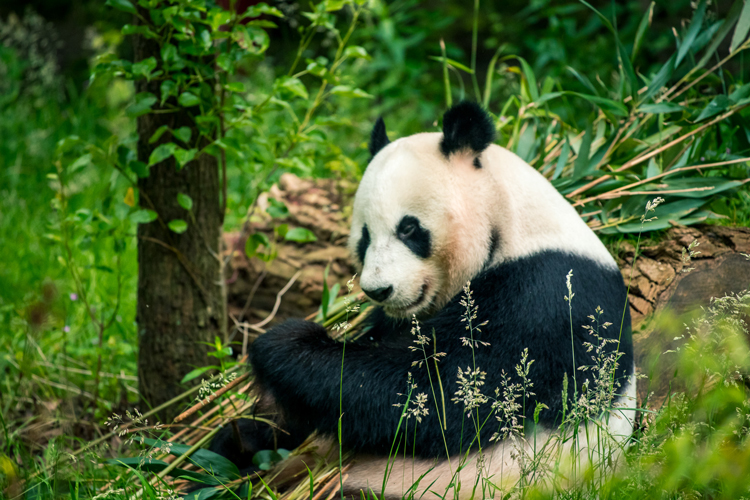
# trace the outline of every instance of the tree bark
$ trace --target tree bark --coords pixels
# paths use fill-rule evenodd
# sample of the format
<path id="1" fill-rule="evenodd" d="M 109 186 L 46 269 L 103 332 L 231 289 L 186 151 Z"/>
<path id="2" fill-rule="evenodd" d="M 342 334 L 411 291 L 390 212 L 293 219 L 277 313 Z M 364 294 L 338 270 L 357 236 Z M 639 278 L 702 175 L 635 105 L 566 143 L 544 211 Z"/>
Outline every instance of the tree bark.
<path id="1" fill-rule="evenodd" d="M 203 154 L 180 169 L 172 157 L 151 167 L 149 176 L 138 180 L 140 206 L 156 211 L 160 219 L 137 227 L 139 272 L 137 306 L 137 319 L 139 335 L 138 374 L 141 399 L 151 407 L 164 403 L 184 391 L 179 382 L 191 369 L 209 364 L 206 341 L 212 344 L 215 336 L 223 337 L 226 319 L 220 256 L 220 240 L 222 221 L 218 162 L 214 156 Z M 160 126 L 166 125 L 175 130 L 186 125 L 192 129 L 191 142 L 199 135 L 190 111 L 182 109 L 178 112 L 142 115 L 137 119 L 138 145 L 138 159 L 147 164 L 150 154 L 160 144 L 171 141 L 188 148 L 168 132 L 156 143 L 149 144 L 149 139 Z M 160 62 L 159 46 L 152 41 L 136 35 L 134 39 L 134 61 L 154 57 Z M 184 219 L 188 224 L 188 230 L 181 234 L 170 231 L 166 224 L 175 219 Z M 160 98 L 159 83 L 140 81 L 137 86 L 139 92 L 148 91 Z M 177 196 L 181 192 L 193 199 L 192 214 L 178 205 Z M 177 408 L 168 408 L 158 416 L 166 423 L 176 414 Z"/>

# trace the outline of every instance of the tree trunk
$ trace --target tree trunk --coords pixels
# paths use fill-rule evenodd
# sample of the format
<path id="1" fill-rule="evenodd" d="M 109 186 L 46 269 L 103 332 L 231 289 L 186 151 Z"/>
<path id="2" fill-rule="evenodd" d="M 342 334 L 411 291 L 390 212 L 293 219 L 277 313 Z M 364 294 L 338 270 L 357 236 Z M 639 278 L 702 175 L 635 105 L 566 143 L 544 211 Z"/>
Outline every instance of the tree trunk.
<path id="1" fill-rule="evenodd" d="M 138 226 L 138 259 L 139 271 L 137 313 L 139 337 L 138 373 L 141 398 L 151 407 L 156 407 L 184 391 L 180 381 L 191 369 L 209 364 L 206 341 L 212 343 L 216 335 L 223 338 L 226 319 L 219 246 L 222 223 L 218 162 L 214 156 L 203 154 L 180 169 L 172 157 L 151 167 L 149 176 L 138 180 L 140 206 L 156 211 L 160 219 Z M 188 147 L 167 132 L 155 144 L 148 141 L 159 127 L 165 125 L 174 130 L 187 125 L 192 131 L 192 142 L 199 134 L 191 115 L 185 108 L 176 113 L 146 114 L 137 119 L 138 145 L 138 159 L 147 164 L 150 154 L 159 144 L 172 141 L 183 147 Z M 152 41 L 137 35 L 134 39 L 134 61 L 154 57 L 160 62 L 159 47 Z M 181 234 L 170 231 L 166 224 L 175 219 L 184 219 L 188 224 L 188 230 Z M 141 81 L 138 85 L 138 92 L 148 91 L 160 98 L 159 83 Z M 189 195 L 193 199 L 192 214 L 177 204 L 178 193 Z M 168 408 L 158 415 L 165 424 L 174 417 L 175 408 Z"/>

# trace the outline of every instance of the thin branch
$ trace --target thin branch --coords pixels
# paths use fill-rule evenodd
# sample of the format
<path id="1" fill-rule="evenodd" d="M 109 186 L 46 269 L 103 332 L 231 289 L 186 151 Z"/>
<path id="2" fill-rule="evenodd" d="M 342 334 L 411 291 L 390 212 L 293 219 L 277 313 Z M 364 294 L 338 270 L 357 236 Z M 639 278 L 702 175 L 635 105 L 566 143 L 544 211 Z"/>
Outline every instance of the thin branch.
<path id="1" fill-rule="evenodd" d="M 292 277 L 289 281 L 277 294 L 275 303 L 273 309 L 269 315 L 262 321 L 258 323 L 249 326 L 252 328 L 261 328 L 272 320 L 275 316 L 281 303 L 281 299 L 301 274 L 303 270 L 298 270 Z"/>

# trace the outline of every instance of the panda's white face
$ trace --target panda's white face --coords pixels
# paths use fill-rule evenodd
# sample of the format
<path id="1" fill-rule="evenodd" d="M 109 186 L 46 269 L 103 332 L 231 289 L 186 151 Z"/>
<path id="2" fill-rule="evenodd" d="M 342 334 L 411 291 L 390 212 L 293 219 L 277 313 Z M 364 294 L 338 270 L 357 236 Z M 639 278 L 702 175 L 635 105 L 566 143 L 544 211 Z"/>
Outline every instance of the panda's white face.
<path id="1" fill-rule="evenodd" d="M 349 249 L 361 266 L 360 285 L 370 298 L 381 305 L 389 316 L 400 317 L 429 314 L 439 309 L 459 291 L 465 282 L 481 270 L 486 261 L 488 240 L 491 234 L 486 194 L 491 192 L 486 173 L 472 165 L 476 156 L 455 154 L 447 158 L 439 150 L 442 133 L 424 133 L 400 139 L 386 146 L 375 156 L 365 172 L 355 198 Z"/>

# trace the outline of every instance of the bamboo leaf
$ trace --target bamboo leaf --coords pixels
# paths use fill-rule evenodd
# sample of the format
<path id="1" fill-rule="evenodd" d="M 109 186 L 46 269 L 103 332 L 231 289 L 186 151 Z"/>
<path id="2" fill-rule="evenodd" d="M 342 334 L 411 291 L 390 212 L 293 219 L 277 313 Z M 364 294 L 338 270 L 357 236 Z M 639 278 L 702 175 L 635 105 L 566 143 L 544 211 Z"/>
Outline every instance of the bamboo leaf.
<path id="1" fill-rule="evenodd" d="M 631 93 L 634 99 L 637 97 L 638 84 L 638 80 L 630 58 L 629 58 L 625 49 L 619 38 L 617 31 L 609 20 L 600 12 L 590 4 L 584 0 L 578 0 L 594 12 L 599 18 L 608 30 L 614 35 L 618 53 L 618 57 L 621 69 L 624 75 L 631 87 Z"/>
<path id="2" fill-rule="evenodd" d="M 664 87 L 671 77 L 674 71 L 675 67 L 676 54 L 673 54 L 652 79 L 649 84 L 645 93 L 641 99 L 641 102 L 646 102 Z"/>
<path id="3" fill-rule="evenodd" d="M 570 152 L 570 146 L 566 136 L 565 141 L 563 146 L 557 163 L 555 169 L 552 179 L 554 180 L 559 178 L 562 173 L 564 167 L 567 162 Z"/>
<path id="4" fill-rule="evenodd" d="M 745 0 L 735 31 L 732 38 L 729 51 L 732 52 L 744 42 L 750 29 L 750 1 Z"/>
<path id="5" fill-rule="evenodd" d="M 701 0 L 694 14 L 687 32 L 679 48 L 677 55 L 677 59 L 674 66 L 677 68 L 689 51 L 702 25 L 706 7 L 706 0 Z"/>
<path id="6" fill-rule="evenodd" d="M 664 102 L 662 103 L 652 104 L 648 104 L 640 106 L 637 111 L 642 113 L 653 114 L 660 114 L 677 112 L 687 110 L 682 106 L 674 103 L 668 102 Z"/>
<path id="7" fill-rule="evenodd" d="M 469 74 L 474 74 L 472 69 L 454 60 L 446 57 L 440 56 L 429 56 L 429 58 L 439 62 L 447 64 L 463 71 Z"/>
<path id="8" fill-rule="evenodd" d="M 744 6 L 744 0 L 735 0 L 718 32 L 705 52 L 693 69 L 694 70 L 701 68 L 710 60 L 716 50 L 737 21 Z"/>
<path id="9" fill-rule="evenodd" d="M 586 175 L 589 167 L 589 160 L 590 148 L 592 141 L 593 131 L 590 123 L 589 123 L 577 153 L 577 157 L 574 164 L 573 178 L 578 179 Z"/>
<path id="10" fill-rule="evenodd" d="M 718 95 L 705 107 L 696 119 L 697 123 L 705 119 L 716 115 L 722 112 L 728 108 L 732 103 L 729 97 L 725 95 Z"/>

